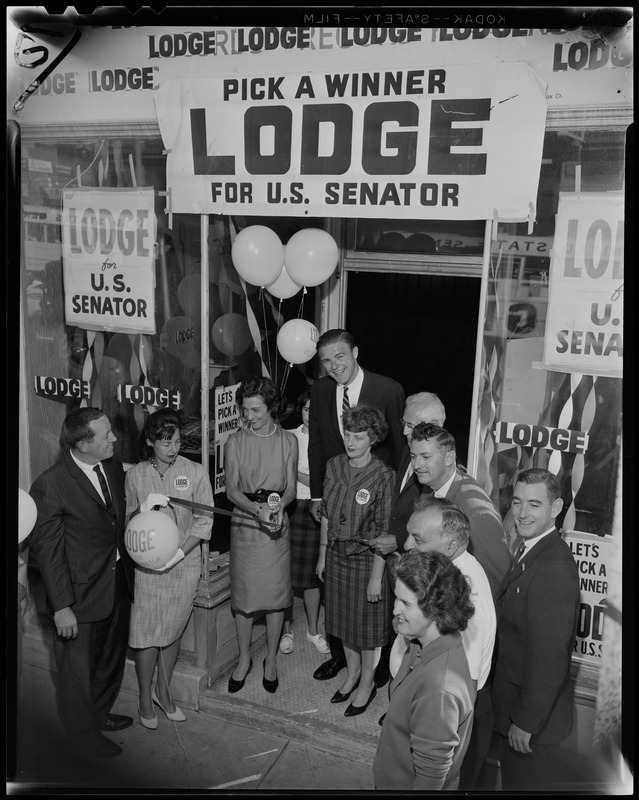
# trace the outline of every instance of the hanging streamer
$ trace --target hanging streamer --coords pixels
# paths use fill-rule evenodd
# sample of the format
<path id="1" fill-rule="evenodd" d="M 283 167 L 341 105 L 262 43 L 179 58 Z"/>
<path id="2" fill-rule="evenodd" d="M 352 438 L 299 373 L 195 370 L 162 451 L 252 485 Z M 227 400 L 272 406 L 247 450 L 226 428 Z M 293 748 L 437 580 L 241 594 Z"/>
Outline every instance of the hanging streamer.
<path id="1" fill-rule="evenodd" d="M 576 527 L 576 497 L 582 485 L 585 473 L 585 455 L 581 453 L 576 453 L 571 472 L 571 491 L 572 499 L 565 516 L 562 528 L 567 531 L 573 531 Z M 595 385 L 598 377 L 592 377 L 592 384 L 588 390 L 581 413 L 581 419 L 575 423 L 578 429 L 584 431 L 588 434 L 593 423 L 596 411 L 596 396 Z M 590 376 L 583 376 L 576 387 L 572 379 L 577 376 L 571 376 L 571 385 L 572 394 L 584 388 L 590 380 Z"/>
<path id="2" fill-rule="evenodd" d="M 253 340 L 255 348 L 260 358 L 263 377 L 271 377 L 270 372 L 263 358 L 261 337 L 258 323 L 250 303 L 246 286 L 246 282 L 238 272 L 238 275 L 246 301 L 246 311 L 248 324 Z M 231 217 L 229 220 L 229 226 L 231 241 L 231 245 L 236 237 L 236 231 Z"/>

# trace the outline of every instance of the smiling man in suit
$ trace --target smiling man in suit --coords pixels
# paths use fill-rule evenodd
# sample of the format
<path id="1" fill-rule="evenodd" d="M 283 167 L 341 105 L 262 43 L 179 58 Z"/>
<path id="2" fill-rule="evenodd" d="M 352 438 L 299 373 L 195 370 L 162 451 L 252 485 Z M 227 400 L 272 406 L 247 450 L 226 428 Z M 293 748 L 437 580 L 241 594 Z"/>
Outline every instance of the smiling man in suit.
<path id="1" fill-rule="evenodd" d="M 444 497 L 459 506 L 466 513 L 471 525 L 468 550 L 479 562 L 487 575 L 494 597 L 511 565 L 512 559 L 508 548 L 501 518 L 490 498 L 478 482 L 457 466 L 455 438 L 445 429 L 433 424 L 419 423 L 413 430 L 410 442 L 411 461 L 419 483 L 430 489 L 438 497 Z"/>
<path id="2" fill-rule="evenodd" d="M 133 584 L 133 564 L 124 546 L 125 501 L 123 469 L 113 454 L 114 437 L 109 419 L 99 408 L 84 407 L 71 412 L 65 419 L 62 438 L 66 450 L 57 462 L 36 479 L 30 491 L 39 512 L 30 539 L 30 546 L 41 575 L 55 626 L 54 651 L 58 673 L 57 682 L 58 713 L 73 746 L 86 755 L 96 758 L 110 758 L 121 754 L 121 746 L 104 736 L 102 732 L 118 732 L 133 723 L 130 717 L 109 713 L 118 693 L 124 670 Z"/>
<path id="3" fill-rule="evenodd" d="M 343 329 L 331 329 L 320 336 L 317 345 L 320 364 L 326 374 L 315 382 L 311 391 L 308 452 L 310 476 L 311 504 L 310 513 L 318 523 L 326 465 L 329 459 L 345 452 L 341 417 L 346 407 L 364 404 L 376 408 L 382 412 L 390 429 L 385 440 L 375 445 L 372 452 L 393 470 L 397 470 L 405 445 L 401 420 L 405 405 L 405 394 L 400 384 L 392 379 L 363 369 L 358 364 L 359 350 L 353 336 Z M 331 659 L 318 667 L 314 674 L 315 679 L 326 680 L 335 677 L 346 664 L 341 644 L 330 637 Z M 382 686 L 382 676 L 375 683 Z"/>
<path id="4" fill-rule="evenodd" d="M 511 508 L 516 528 L 522 542 L 512 568 L 504 579 L 497 596 L 497 635 L 492 692 L 496 728 L 499 734 L 502 789 L 507 792 L 526 791 L 564 792 L 575 775 L 570 755 L 559 746 L 571 733 L 573 722 L 573 693 L 571 666 L 577 626 L 580 600 L 578 568 L 569 546 L 561 537 L 556 527 L 556 519 L 563 506 L 560 484 L 555 475 L 544 469 L 533 468 L 519 474 L 514 488 Z"/>

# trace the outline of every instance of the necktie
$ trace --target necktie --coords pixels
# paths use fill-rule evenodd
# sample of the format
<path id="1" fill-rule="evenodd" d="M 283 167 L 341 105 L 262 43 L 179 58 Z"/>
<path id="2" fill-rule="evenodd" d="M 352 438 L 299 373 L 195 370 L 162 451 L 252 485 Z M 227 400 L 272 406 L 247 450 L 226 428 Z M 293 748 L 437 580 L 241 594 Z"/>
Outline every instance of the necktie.
<path id="1" fill-rule="evenodd" d="M 348 388 L 344 387 L 343 391 L 342 412 L 343 413 L 348 409 L 350 408 L 350 402 L 348 396 Z"/>
<path id="2" fill-rule="evenodd" d="M 113 512 L 113 505 L 112 500 L 106 480 L 106 479 L 98 463 L 94 468 L 99 480 L 100 486 L 104 499 L 106 507 L 109 512 Z"/>
<path id="3" fill-rule="evenodd" d="M 526 549 L 525 542 L 522 542 L 519 546 L 514 559 L 511 570 L 513 572 L 524 553 Z"/>

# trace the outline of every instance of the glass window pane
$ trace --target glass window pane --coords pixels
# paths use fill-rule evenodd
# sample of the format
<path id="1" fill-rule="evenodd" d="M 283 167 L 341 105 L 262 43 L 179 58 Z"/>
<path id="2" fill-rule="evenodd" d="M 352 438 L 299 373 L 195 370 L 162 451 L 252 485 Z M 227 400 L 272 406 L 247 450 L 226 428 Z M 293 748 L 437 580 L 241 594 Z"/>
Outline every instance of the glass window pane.
<path id="1" fill-rule="evenodd" d="M 484 221 L 407 220 L 363 219 L 356 222 L 355 250 L 388 253 L 402 252 L 406 253 L 466 256 L 481 256 L 483 252 L 485 225 Z"/>
<path id="2" fill-rule="evenodd" d="M 557 465 L 557 452 L 528 441 L 511 437 L 514 425 L 552 429 L 564 429 L 587 433 L 588 446 L 582 457 L 573 452 L 561 452 L 559 473 L 564 495 L 564 510 L 558 519 L 561 525 L 567 519 L 568 529 L 605 536 L 611 533 L 621 434 L 621 379 L 545 370 L 543 363 L 545 327 L 548 304 L 549 271 L 559 193 L 620 191 L 623 187 L 624 165 L 624 133 L 608 131 L 574 131 L 546 134 L 538 201 L 537 220 L 530 235 L 526 225 L 500 224 L 491 245 L 491 262 L 484 333 L 480 405 L 481 436 L 478 474 L 488 488 L 514 536 L 509 511 L 514 479 L 520 470 L 532 467 L 548 468 L 554 454 L 553 466 Z"/>

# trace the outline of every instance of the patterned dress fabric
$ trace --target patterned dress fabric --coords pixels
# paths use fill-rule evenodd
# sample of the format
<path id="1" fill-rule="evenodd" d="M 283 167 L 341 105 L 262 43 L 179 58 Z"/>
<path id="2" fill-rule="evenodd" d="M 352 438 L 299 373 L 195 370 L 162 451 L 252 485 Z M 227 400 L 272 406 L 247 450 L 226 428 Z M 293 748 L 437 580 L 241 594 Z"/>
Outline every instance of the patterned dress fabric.
<path id="1" fill-rule="evenodd" d="M 297 589 L 315 588 L 321 585 L 316 573 L 316 568 L 319 555 L 320 530 L 319 526 L 310 515 L 310 489 L 298 480 L 297 485 L 297 498 L 289 507 L 291 546 L 291 559 L 292 581 L 293 587 Z M 309 436 L 301 425 L 291 431 L 298 440 L 298 471 L 309 475 L 308 456 L 308 446 Z"/>
<path id="2" fill-rule="evenodd" d="M 166 573 L 146 569 L 135 564 L 135 601 L 131 608 L 129 643 L 132 648 L 166 647 L 182 635 L 191 613 L 201 570 L 200 548 L 196 547 L 185 558 Z M 141 462 L 127 471 L 125 483 L 127 520 L 150 493 L 158 493 L 213 506 L 214 500 L 209 476 L 203 466 L 180 455 L 162 477 L 148 461 Z M 179 530 L 181 548 L 191 535 L 210 540 L 214 514 L 195 510 L 175 504 L 172 508 L 159 509 L 176 522 Z"/>
<path id="3" fill-rule="evenodd" d="M 371 649 L 385 645 L 391 633 L 391 592 L 386 574 L 382 575 L 382 599 L 378 602 L 368 602 L 367 589 L 372 570 L 374 554 L 365 542 L 386 533 L 392 506 L 392 496 L 395 473 L 374 455 L 365 467 L 352 467 L 346 454 L 329 459 L 324 485 L 322 513 L 329 521 L 325 577 L 325 623 L 327 633 L 340 639 L 345 643 L 360 648 Z"/>

